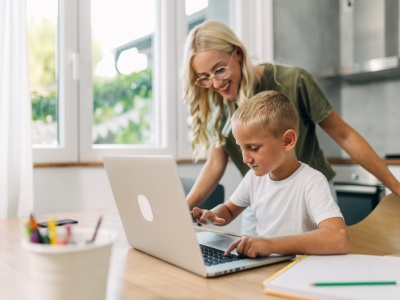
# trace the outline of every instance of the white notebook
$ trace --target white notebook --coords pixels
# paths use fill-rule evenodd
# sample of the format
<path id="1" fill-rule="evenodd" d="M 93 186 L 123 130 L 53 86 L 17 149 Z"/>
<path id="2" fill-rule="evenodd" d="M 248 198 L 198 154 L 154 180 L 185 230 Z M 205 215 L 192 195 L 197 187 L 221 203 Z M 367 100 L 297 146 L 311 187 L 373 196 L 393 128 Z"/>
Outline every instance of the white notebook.
<path id="1" fill-rule="evenodd" d="M 390 256 L 380 256 L 349 254 L 347 255 L 318 256 L 310 255 L 306 255 L 299 258 L 289 265 L 265 280 L 263 283 L 265 294 L 275 295 L 295 299 L 346 299 L 375 300 L 380 299 L 391 300 L 400 300 L 400 257 Z M 368 282 L 368 285 L 330 286 L 313 286 L 314 283 L 363 283 Z M 385 284 L 374 285 L 377 282 Z"/>

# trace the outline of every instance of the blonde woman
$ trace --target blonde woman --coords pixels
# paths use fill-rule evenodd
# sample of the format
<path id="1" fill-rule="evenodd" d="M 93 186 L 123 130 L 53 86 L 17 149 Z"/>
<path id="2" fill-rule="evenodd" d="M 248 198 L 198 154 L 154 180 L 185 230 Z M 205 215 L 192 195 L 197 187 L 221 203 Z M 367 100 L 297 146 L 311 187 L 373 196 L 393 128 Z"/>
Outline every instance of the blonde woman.
<path id="1" fill-rule="evenodd" d="M 298 159 L 324 174 L 331 184 L 332 194 L 336 197 L 331 181 L 335 174 L 320 148 L 316 134 L 317 124 L 348 153 L 352 159 L 374 175 L 393 192 L 400 196 L 400 183 L 392 174 L 364 138 L 339 117 L 326 97 L 315 78 L 302 68 L 268 63 L 253 65 L 244 46 L 229 27 L 220 22 L 206 21 L 191 30 L 185 44 L 182 75 L 184 101 L 189 105 L 189 110 L 192 117 L 192 144 L 195 159 L 206 157 L 206 161 L 197 179 L 187 197 L 190 208 L 200 205 L 214 189 L 224 174 L 229 157 L 244 176 L 250 168 L 242 161 L 242 156 L 231 132 L 230 118 L 237 107 L 257 93 L 268 90 L 275 90 L 287 96 L 296 108 L 300 116 L 298 141 L 295 149 Z M 255 222 L 248 219 L 244 213 L 242 224 L 242 234 L 255 235 Z"/>

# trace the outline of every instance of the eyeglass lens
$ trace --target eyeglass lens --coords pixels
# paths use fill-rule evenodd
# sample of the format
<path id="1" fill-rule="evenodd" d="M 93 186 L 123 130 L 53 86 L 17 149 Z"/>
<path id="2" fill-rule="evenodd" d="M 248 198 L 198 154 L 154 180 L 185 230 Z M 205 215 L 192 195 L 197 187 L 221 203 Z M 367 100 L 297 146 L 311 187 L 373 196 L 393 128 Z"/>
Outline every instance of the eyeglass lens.
<path id="1" fill-rule="evenodd" d="M 198 79 L 197 82 L 198 85 L 208 87 L 212 85 L 212 81 L 214 77 L 215 78 L 221 80 L 225 79 L 229 77 L 230 73 L 229 69 L 226 67 L 221 67 L 214 71 L 213 75 L 209 77 L 203 77 Z"/>

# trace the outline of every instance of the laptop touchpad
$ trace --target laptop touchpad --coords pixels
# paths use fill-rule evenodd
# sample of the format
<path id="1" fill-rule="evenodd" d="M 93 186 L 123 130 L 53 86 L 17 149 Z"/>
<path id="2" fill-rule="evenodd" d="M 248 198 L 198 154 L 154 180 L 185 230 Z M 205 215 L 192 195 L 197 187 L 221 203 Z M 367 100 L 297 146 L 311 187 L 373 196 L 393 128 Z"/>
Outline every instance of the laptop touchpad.
<path id="1" fill-rule="evenodd" d="M 226 251 L 231 244 L 239 238 L 240 237 L 231 237 L 211 232 L 199 232 L 198 231 L 197 236 L 199 243 L 208 246 L 224 251 Z M 236 254 L 236 251 L 234 251 L 233 254 Z"/>
<path id="2" fill-rule="evenodd" d="M 207 241 L 207 245 L 209 245 L 213 247 L 218 249 L 225 250 L 231 245 L 234 240 L 230 239 L 232 238 L 228 238 L 226 239 L 222 238 L 219 240 L 208 242 Z"/>

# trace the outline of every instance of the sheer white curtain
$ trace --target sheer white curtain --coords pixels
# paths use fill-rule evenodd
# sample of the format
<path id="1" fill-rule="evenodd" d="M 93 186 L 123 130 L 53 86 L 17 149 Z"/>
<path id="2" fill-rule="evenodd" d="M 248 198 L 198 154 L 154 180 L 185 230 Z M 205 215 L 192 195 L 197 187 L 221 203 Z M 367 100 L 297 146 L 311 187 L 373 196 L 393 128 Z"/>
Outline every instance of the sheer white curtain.
<path id="1" fill-rule="evenodd" d="M 0 7 L 0 218 L 15 216 L 27 216 L 33 209 L 33 171 L 31 129 L 31 102 L 29 96 L 28 61 L 26 18 L 26 0 L 0 0 Z"/>

